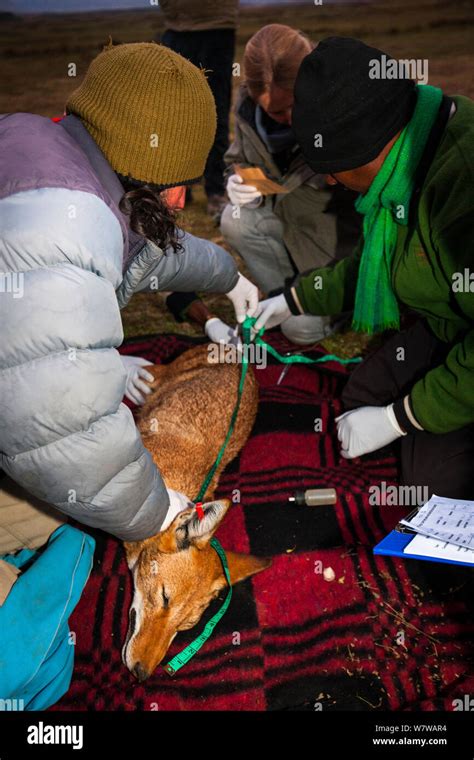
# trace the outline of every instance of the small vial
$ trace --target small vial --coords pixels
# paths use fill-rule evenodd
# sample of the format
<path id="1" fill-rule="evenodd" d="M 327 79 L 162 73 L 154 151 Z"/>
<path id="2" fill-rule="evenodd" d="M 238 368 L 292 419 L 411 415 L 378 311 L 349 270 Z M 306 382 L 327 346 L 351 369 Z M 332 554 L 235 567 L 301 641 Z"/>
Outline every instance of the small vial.
<path id="1" fill-rule="evenodd" d="M 310 489 L 303 491 L 296 491 L 294 496 L 289 497 L 288 501 L 294 503 L 298 506 L 314 506 L 335 504 L 337 500 L 337 494 L 335 488 L 322 488 L 318 489 Z"/>

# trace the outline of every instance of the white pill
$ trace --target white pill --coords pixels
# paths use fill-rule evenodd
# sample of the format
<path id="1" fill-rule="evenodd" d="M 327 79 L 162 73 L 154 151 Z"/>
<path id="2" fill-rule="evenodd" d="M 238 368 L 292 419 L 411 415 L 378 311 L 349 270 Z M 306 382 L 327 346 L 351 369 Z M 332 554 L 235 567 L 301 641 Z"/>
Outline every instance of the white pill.
<path id="1" fill-rule="evenodd" d="M 328 567 L 324 569 L 323 573 L 323 577 L 325 581 L 330 582 L 334 581 L 336 576 L 334 570 L 330 567 Z"/>

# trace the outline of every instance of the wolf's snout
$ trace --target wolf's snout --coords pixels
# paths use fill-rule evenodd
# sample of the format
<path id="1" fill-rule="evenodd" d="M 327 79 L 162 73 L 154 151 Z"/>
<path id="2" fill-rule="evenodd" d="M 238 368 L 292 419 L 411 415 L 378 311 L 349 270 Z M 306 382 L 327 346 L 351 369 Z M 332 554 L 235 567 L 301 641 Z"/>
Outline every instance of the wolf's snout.
<path id="1" fill-rule="evenodd" d="M 149 674 L 141 662 L 136 662 L 132 670 L 133 675 L 136 677 L 139 682 L 142 682 L 148 678 Z"/>

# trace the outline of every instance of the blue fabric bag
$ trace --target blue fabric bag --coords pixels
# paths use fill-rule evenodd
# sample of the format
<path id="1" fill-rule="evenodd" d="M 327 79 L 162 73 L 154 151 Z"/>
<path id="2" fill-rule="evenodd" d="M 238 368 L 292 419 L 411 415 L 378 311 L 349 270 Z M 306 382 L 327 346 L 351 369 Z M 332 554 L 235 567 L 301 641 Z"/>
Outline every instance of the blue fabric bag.
<path id="1" fill-rule="evenodd" d="M 0 708 L 13 709 L 42 710 L 52 705 L 66 693 L 70 685 L 74 660 L 74 644 L 70 641 L 68 619 L 79 600 L 92 568 L 95 540 L 79 530 L 68 525 L 61 525 L 51 536 L 47 544 L 39 550 L 22 550 L 14 555 L 3 555 L 2 559 L 22 570 L 0 610 Z"/>

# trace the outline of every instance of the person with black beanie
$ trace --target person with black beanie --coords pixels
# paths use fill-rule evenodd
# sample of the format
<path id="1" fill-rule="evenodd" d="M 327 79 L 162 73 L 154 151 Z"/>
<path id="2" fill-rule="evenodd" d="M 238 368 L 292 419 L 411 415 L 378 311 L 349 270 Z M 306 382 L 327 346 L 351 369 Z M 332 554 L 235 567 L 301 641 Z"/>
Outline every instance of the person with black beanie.
<path id="1" fill-rule="evenodd" d="M 397 331 L 353 372 L 341 396 L 345 412 L 336 418 L 342 457 L 351 459 L 377 450 L 395 441 L 400 441 L 401 483 L 446 497 L 474 498 L 472 467 L 474 451 L 474 284 L 466 275 L 472 265 L 472 241 L 474 237 L 474 102 L 463 96 L 447 97 L 439 88 L 414 83 L 392 57 L 355 39 L 334 37 L 323 40 L 302 62 L 296 81 L 292 125 L 307 162 L 317 172 L 325 173 L 328 183 L 338 183 L 360 193 L 355 207 L 363 216 L 363 234 L 353 255 L 332 266 L 319 268 L 303 275 L 281 295 L 260 302 L 255 329 L 275 327 L 291 314 L 329 315 L 353 309 L 353 329 L 370 333 Z M 407 329 L 400 331 L 400 315 L 408 309 L 418 317 Z"/>

